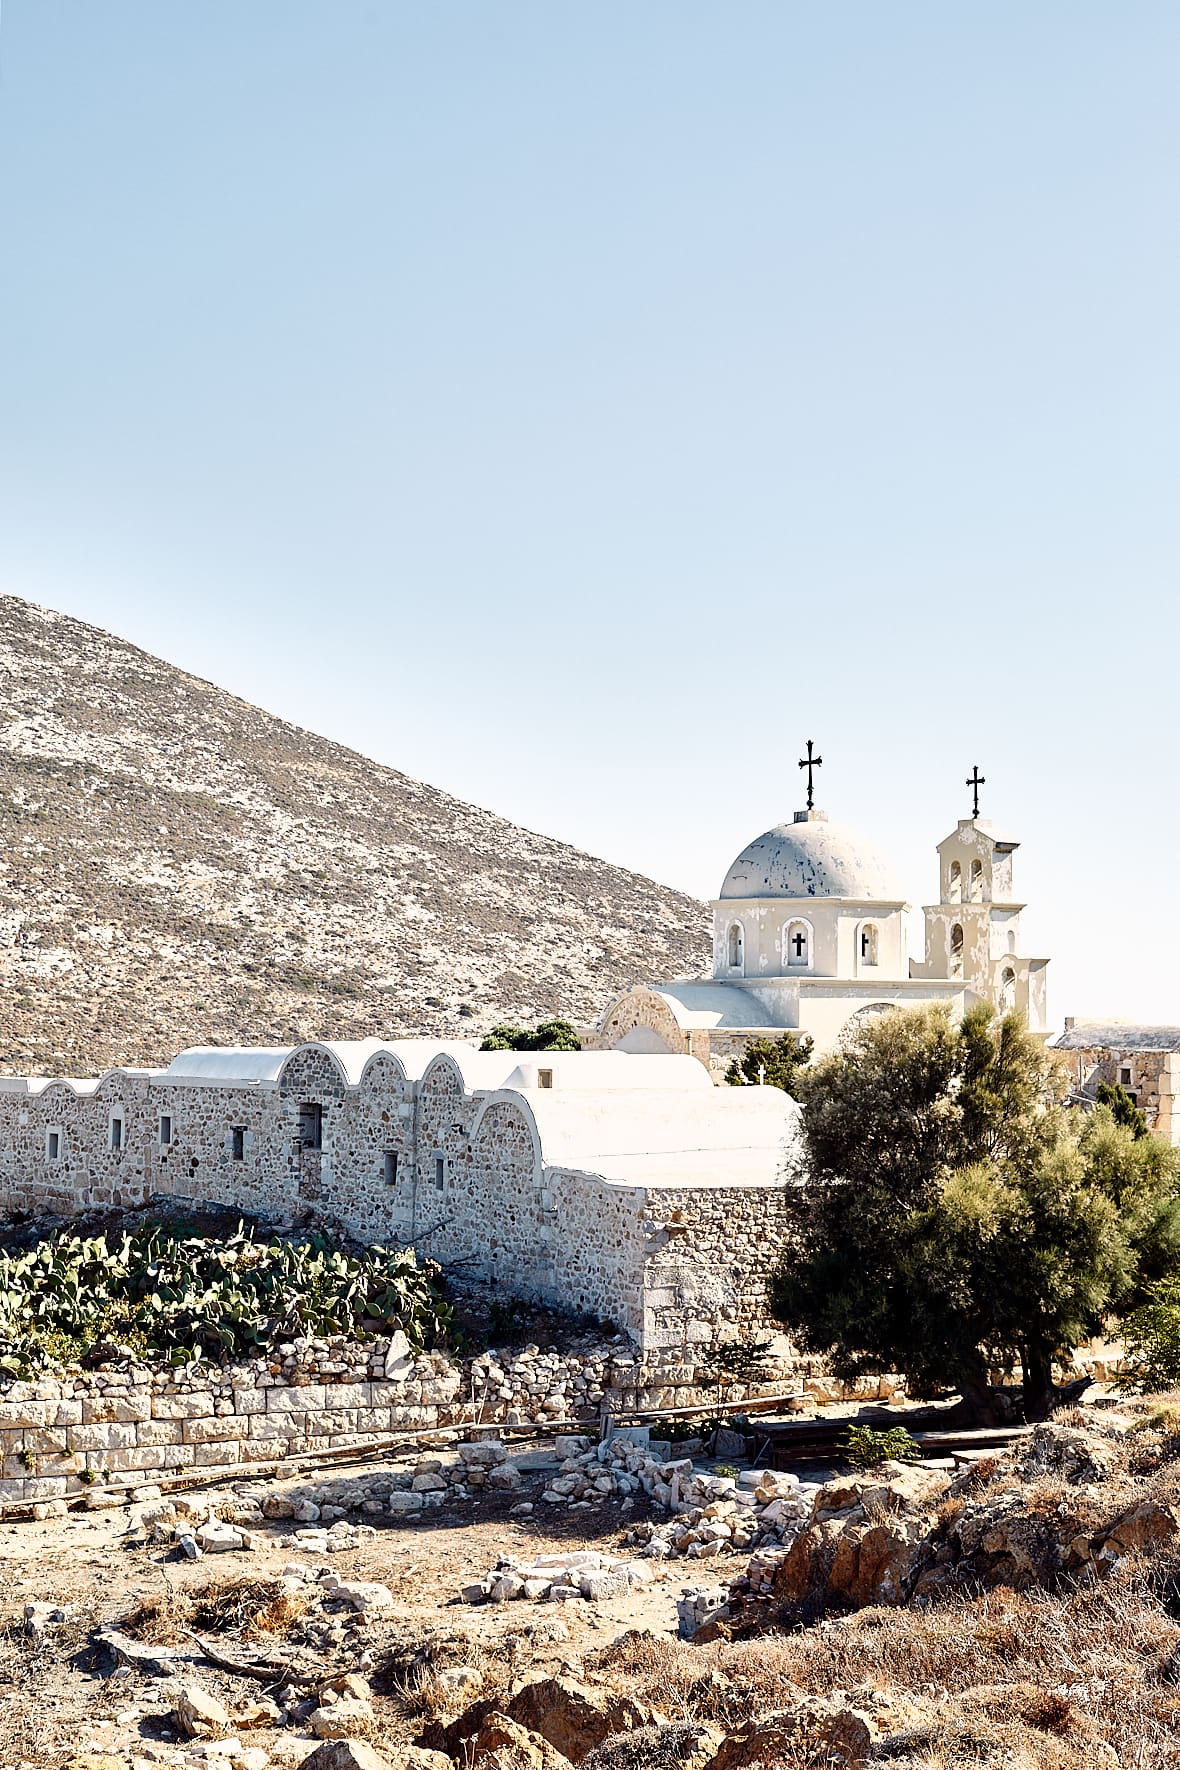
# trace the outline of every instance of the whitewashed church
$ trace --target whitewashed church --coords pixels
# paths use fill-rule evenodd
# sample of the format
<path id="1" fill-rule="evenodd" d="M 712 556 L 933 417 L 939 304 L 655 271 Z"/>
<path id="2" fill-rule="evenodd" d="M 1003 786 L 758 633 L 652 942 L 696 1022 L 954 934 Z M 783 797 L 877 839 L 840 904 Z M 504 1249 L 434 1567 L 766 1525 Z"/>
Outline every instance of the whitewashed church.
<path id="1" fill-rule="evenodd" d="M 974 809 L 939 846 L 939 901 L 925 907 L 925 954 L 920 961 L 908 956 L 906 918 L 909 906 L 888 864 L 857 831 L 835 823 L 813 805 L 813 769 L 820 764 L 808 744 L 808 806 L 750 843 L 729 867 L 714 905 L 713 975 L 629 989 L 611 1003 L 596 1032 L 600 1046 L 634 1052 L 691 1054 L 716 1074 L 753 1038 L 775 1037 L 788 1030 L 811 1036 L 818 1053 L 833 1047 L 852 1020 L 894 1007 L 947 1002 L 956 1014 L 982 1000 L 1002 1011 L 1018 1008 L 1038 1034 L 1046 1033 L 1046 961 L 1020 955 L 1020 903 L 1014 900 L 1012 856 L 1018 844 L 978 815 L 979 771 L 973 771 Z"/>

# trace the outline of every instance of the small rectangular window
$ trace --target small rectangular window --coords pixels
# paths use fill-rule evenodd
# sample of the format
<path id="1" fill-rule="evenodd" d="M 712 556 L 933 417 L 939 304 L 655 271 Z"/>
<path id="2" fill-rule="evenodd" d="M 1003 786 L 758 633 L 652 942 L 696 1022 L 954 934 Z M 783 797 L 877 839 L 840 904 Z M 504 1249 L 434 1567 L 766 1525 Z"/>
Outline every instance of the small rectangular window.
<path id="1" fill-rule="evenodd" d="M 245 1145 L 245 1134 L 246 1128 L 242 1126 L 232 1126 L 231 1131 L 231 1159 L 236 1162 L 244 1161 Z"/>
<path id="2" fill-rule="evenodd" d="M 299 1137 L 302 1148 L 318 1151 L 322 1149 L 322 1104 L 318 1102 L 302 1102 L 299 1108 Z"/>
<path id="3" fill-rule="evenodd" d="M 110 1119 L 109 1140 L 111 1150 L 120 1150 L 123 1145 L 123 1134 L 124 1126 L 122 1116 L 115 1115 Z"/>
<path id="4" fill-rule="evenodd" d="M 435 1154 L 435 1181 L 436 1189 L 443 1190 L 445 1185 L 446 1177 L 446 1158 L 444 1154 Z"/>
<path id="5" fill-rule="evenodd" d="M 159 1144 L 162 1149 L 170 1146 L 173 1140 L 173 1121 L 171 1115 L 161 1115 L 159 1121 Z"/>
<path id="6" fill-rule="evenodd" d="M 541 1089 L 552 1089 L 553 1085 L 553 1069 L 545 1068 L 538 1069 L 538 1087 Z"/>
<path id="7" fill-rule="evenodd" d="M 46 1153 L 48 1161 L 55 1162 L 60 1159 L 61 1151 L 61 1132 L 57 1129 L 52 1129 L 47 1132 L 46 1145 Z"/>
<path id="8" fill-rule="evenodd" d="M 383 1158 L 383 1173 L 384 1181 L 387 1186 L 396 1185 L 398 1172 L 398 1152 L 394 1150 L 385 1150 Z"/>
<path id="9" fill-rule="evenodd" d="M 1132 1070 L 1130 1066 L 1123 1066 L 1120 1070 L 1120 1083 L 1124 1086 L 1129 1086 L 1132 1081 Z"/>

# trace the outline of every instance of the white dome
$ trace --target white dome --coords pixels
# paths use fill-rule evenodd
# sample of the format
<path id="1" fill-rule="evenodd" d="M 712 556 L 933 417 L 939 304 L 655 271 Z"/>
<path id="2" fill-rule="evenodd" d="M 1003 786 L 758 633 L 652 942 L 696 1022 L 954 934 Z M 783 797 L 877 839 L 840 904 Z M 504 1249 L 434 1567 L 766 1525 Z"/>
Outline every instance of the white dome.
<path id="1" fill-rule="evenodd" d="M 887 863 L 857 831 L 827 821 L 821 814 L 776 827 L 751 842 L 732 864 L 721 886 L 720 899 L 783 898 L 787 899 L 832 898 L 901 903 L 904 897 Z"/>

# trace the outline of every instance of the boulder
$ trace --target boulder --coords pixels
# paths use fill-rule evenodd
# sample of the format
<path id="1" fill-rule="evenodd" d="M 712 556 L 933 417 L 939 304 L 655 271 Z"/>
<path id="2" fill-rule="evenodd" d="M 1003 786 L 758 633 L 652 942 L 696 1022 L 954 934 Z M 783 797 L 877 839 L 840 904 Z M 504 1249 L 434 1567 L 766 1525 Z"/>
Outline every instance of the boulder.
<path id="1" fill-rule="evenodd" d="M 212 1738 L 226 1735 L 232 1726 L 229 1714 L 218 1700 L 196 1685 L 182 1686 L 176 1702 L 175 1719 L 182 1733 L 189 1738 Z"/>
<path id="2" fill-rule="evenodd" d="M 708 1770 L 724 1741 L 724 1735 L 710 1726 L 682 1722 L 647 1727 L 609 1739 L 593 1753 L 593 1770 L 633 1770 L 636 1765 L 675 1765 L 676 1770 Z"/>
<path id="3" fill-rule="evenodd" d="M 706 1770 L 745 1770 L 748 1765 L 780 1761 L 798 1762 L 800 1747 L 808 1752 L 808 1760 L 852 1770 L 869 1762 L 879 1730 L 868 1713 L 816 1698 L 808 1701 L 797 1710 L 774 1713 L 752 1721 L 722 1743 Z"/>
<path id="4" fill-rule="evenodd" d="M 1056 1475 L 1073 1484 L 1101 1483 L 1109 1478 L 1116 1459 L 1116 1448 L 1095 1432 L 1074 1426 L 1061 1425 L 1050 1421 L 1038 1424 L 1022 1448 L 1017 1473 L 1029 1483 L 1047 1475 Z"/>
<path id="5" fill-rule="evenodd" d="M 395 1770 L 390 1760 L 367 1743 L 356 1740 L 333 1740 L 320 1746 L 301 1761 L 300 1770 Z M 418 1752 L 422 1761 L 415 1770 L 453 1770 L 449 1760 L 434 1752 Z M 406 1747 L 402 1749 L 401 1762 L 409 1767 L 411 1760 L 405 1756 Z M 416 1752 L 418 1748 L 408 1748 Z"/>
<path id="6" fill-rule="evenodd" d="M 368 1702 L 351 1698 L 345 1698 L 316 1709 L 310 1717 L 308 1725 L 317 1738 L 327 1740 L 349 1740 L 368 1730 L 374 1719 L 372 1707 Z"/>
<path id="7" fill-rule="evenodd" d="M 464 1766 L 489 1765 L 489 1769 L 511 1763 L 513 1770 L 569 1770 L 570 1761 L 544 1737 L 534 1733 L 502 1712 L 492 1710 L 483 1720 L 474 1735 L 465 1743 Z"/>
<path id="8" fill-rule="evenodd" d="M 332 1595 L 349 1605 L 351 1609 L 361 1612 L 391 1609 L 394 1603 L 393 1594 L 388 1586 L 375 1582 L 351 1582 L 336 1584 Z"/>
<path id="9" fill-rule="evenodd" d="M 1150 1500 L 1144 1500 L 1119 1517 L 1105 1532 L 1104 1544 L 1120 1555 L 1158 1549 L 1173 1540 L 1180 1529 L 1180 1513 L 1173 1506 L 1166 1506 Z"/>
<path id="10" fill-rule="evenodd" d="M 548 1741 L 567 1759 L 576 1764 L 609 1736 L 634 1730 L 660 1719 L 650 1708 L 632 1699 L 597 1690 L 571 1677 L 545 1677 L 528 1683 L 512 1697 L 505 1709 L 510 1718 Z"/>

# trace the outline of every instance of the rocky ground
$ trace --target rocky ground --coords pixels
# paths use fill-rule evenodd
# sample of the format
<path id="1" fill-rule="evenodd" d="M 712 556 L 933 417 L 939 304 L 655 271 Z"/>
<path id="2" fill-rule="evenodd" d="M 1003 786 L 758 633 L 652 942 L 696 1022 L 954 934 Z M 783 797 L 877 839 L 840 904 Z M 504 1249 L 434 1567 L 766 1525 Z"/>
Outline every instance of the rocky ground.
<path id="1" fill-rule="evenodd" d="M 5 1770 L 143 1770 L 160 1765 L 323 1770 L 450 1770 L 456 1765 L 601 1770 L 874 1764 L 958 1766 L 1176 1765 L 1180 1751 L 1180 1398 L 1096 1403 L 1036 1431 L 1002 1457 L 808 1480 L 791 1471 L 726 1468 L 621 1440 L 604 1451 L 576 1439 L 507 1453 L 495 1441 L 441 1442 L 407 1461 L 154 1497 L 0 1528 L 0 1732 Z"/>
<path id="2" fill-rule="evenodd" d="M 623 985 L 698 971 L 706 960 L 709 932 L 706 908 L 680 893 L 517 826 L 272 716 L 98 629 L 10 597 L 0 597 L 0 862 L 4 906 L 0 918 L 0 1034 L 6 1071 L 87 1076 L 121 1063 L 164 1063 L 190 1043 L 281 1043 L 316 1037 L 467 1036 L 501 1020 L 533 1021 L 557 1015 L 590 1024 Z"/>

